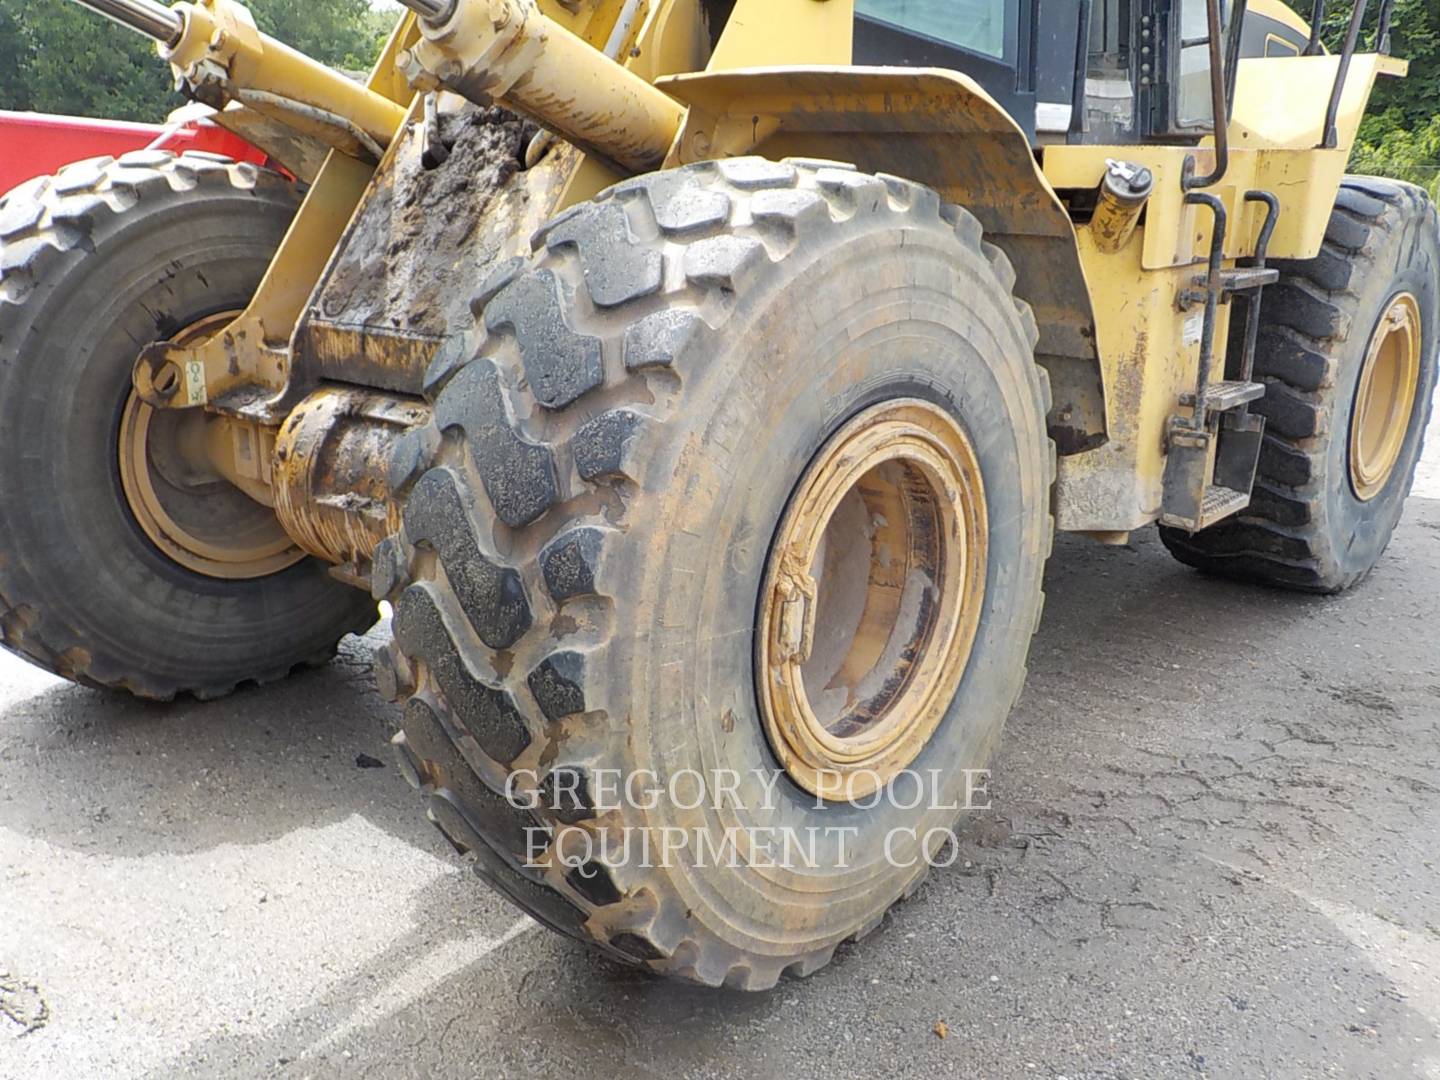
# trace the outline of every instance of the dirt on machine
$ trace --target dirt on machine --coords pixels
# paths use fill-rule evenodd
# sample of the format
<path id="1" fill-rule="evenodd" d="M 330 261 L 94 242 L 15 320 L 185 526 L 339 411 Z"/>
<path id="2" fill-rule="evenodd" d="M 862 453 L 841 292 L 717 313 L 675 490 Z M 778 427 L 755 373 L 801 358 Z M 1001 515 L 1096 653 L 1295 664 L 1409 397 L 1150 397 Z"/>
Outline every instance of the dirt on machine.
<path id="1" fill-rule="evenodd" d="M 390 605 L 392 637 L 374 659 L 379 691 L 400 707 L 395 758 L 431 820 L 483 880 L 541 922 L 626 964 L 708 985 L 760 990 L 819 969 L 917 888 L 985 789 L 984 772 L 1022 687 L 1056 531 L 1116 545 L 1153 526 L 1176 558 L 1208 575 L 1331 595 L 1359 585 L 1381 559 L 1402 514 L 1434 398 L 1440 349 L 1440 217 L 1420 188 L 1344 171 L 1374 85 L 1407 69 L 1391 52 L 1392 0 L 1356 5 L 1341 48 L 1321 44 L 1322 2 L 1301 12 L 1276 0 L 966 0 L 409 0 L 369 79 L 356 82 L 265 36 L 236 0 L 77 0 L 154 41 L 197 109 L 256 148 L 255 160 L 150 150 L 77 162 L 0 196 L 0 638 L 11 652 L 80 683 L 148 698 L 214 697 L 324 661 Z"/>
<path id="2" fill-rule="evenodd" d="M 485 254 L 472 246 L 477 221 L 524 163 L 526 151 L 539 129 L 505 110 L 475 106 L 460 99 L 454 109 L 439 114 L 430 157 L 410 158 L 397 170 L 393 184 L 377 192 L 346 246 L 345 257 L 330 280 L 324 298 L 324 315 L 339 322 L 357 325 L 390 325 L 430 338 L 442 338 L 467 316 L 468 297 L 453 285 L 457 266 L 475 274 L 485 267 Z"/>

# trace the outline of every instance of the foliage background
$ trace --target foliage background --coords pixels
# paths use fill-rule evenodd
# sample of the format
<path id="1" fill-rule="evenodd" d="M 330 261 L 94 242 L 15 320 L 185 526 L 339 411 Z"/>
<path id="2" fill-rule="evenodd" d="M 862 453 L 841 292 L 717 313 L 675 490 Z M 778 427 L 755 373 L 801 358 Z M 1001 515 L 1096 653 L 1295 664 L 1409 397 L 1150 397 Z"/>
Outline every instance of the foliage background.
<path id="1" fill-rule="evenodd" d="M 156 122 L 184 102 L 171 89 L 171 73 L 148 41 L 75 4 L 58 0 L 0 0 L 0 108 Z M 246 0 L 262 30 L 329 64 L 349 71 L 368 71 L 396 20 L 394 10 L 380 9 L 368 0 Z"/>
<path id="2" fill-rule="evenodd" d="M 169 88 L 169 72 L 146 41 L 65 0 L 0 0 L 0 107 L 156 122 L 182 102 Z M 1351 164 L 1355 171 L 1394 176 L 1422 184 L 1440 196 L 1440 0 L 1396 0 L 1392 46 L 1395 54 L 1412 60 L 1410 79 L 1381 81 Z M 261 28 L 311 55 L 348 71 L 367 71 L 395 20 L 394 7 L 375 0 L 247 0 Z M 1331 0 L 1324 30 L 1328 46 L 1339 50 L 1356 0 Z M 1370 42 L 1377 24 L 1380 0 L 1369 0 L 1364 45 Z M 1290 0 L 1297 10 L 1308 15 L 1310 0 Z"/>
<path id="3" fill-rule="evenodd" d="M 1357 172 L 1391 176 L 1421 184 L 1440 199 L 1440 0 L 1396 0 L 1392 28 L 1392 52 L 1411 61 L 1411 71 L 1407 80 L 1382 79 L 1362 128 L 1350 167 Z M 1341 49 L 1356 0 L 1337 0 L 1331 4 L 1325 23 L 1326 42 L 1334 51 Z M 1370 33 L 1362 37 L 1362 47 L 1371 40 L 1378 23 L 1379 0 L 1370 0 L 1366 25 Z M 1308 4 L 1293 0 L 1291 4 L 1304 13 Z"/>

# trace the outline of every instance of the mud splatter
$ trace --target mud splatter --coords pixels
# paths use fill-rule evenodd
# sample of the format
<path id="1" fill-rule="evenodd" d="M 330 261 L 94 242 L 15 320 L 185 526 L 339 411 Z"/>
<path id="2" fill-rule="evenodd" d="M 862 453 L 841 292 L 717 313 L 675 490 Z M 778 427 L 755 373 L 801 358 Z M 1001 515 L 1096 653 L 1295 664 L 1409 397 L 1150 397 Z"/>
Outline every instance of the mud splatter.
<path id="1" fill-rule="evenodd" d="M 1360 687 L 1335 687 L 1330 694 L 1331 699 L 1344 704 L 1354 706 L 1389 715 L 1398 715 L 1398 710 L 1392 701 L 1380 692 Z"/>
<path id="2" fill-rule="evenodd" d="M 440 137 L 450 153 L 443 165 L 426 169 L 417 146 L 399 154 L 389 183 L 378 183 L 356 223 L 356 228 L 324 292 L 320 306 L 326 319 L 344 326 L 399 330 L 414 334 L 442 336 L 454 327 L 457 309 L 469 303 L 465 279 L 456 278 L 456 270 L 474 264 L 469 244 L 486 209 L 522 167 L 524 151 L 536 128 L 500 108 L 482 109 L 468 105 L 440 116 Z"/>
<path id="3" fill-rule="evenodd" d="M 0 969 L 0 1029 L 15 1037 L 23 1037 L 43 1028 L 48 1022 L 50 1015 L 49 1006 L 36 985 L 24 981 Z"/>

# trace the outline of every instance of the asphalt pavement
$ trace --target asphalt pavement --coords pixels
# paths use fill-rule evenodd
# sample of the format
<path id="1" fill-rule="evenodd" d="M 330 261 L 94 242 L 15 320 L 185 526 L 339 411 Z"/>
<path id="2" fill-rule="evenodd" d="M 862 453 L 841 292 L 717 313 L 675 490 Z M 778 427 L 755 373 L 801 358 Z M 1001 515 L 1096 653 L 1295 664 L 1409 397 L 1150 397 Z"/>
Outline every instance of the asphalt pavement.
<path id="1" fill-rule="evenodd" d="M 349 642 L 331 667 L 220 702 L 146 705 L 73 687 L 0 656 L 0 1077 L 684 1077 L 1270 1077 L 1440 1078 L 1440 431 L 1436 432 L 1401 531 L 1372 579 L 1344 598 L 1305 597 L 1210 581 L 1170 561 L 1150 529 L 1119 549 L 1061 537 L 1048 577 L 1049 606 L 1031 658 L 1032 675 L 994 769 L 995 809 L 969 823 L 961 856 L 821 974 L 757 996 L 677 986 L 617 966 L 539 928 L 467 875 L 423 815 L 387 751 L 396 716 L 371 691 L 373 637 Z"/>

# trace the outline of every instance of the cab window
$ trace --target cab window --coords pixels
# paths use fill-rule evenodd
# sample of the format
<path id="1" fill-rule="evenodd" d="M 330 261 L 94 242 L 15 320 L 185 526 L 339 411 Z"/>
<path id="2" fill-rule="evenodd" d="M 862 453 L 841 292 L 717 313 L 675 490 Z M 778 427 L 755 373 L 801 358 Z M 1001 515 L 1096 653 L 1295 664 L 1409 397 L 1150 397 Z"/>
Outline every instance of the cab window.
<path id="1" fill-rule="evenodd" d="M 1297 57 L 1301 55 L 1301 50 L 1299 46 L 1274 34 L 1270 34 L 1265 41 L 1265 58 L 1286 58 Z"/>
<path id="2" fill-rule="evenodd" d="M 1006 32 L 1006 0 L 856 0 L 855 10 L 857 14 L 915 34 L 923 35 L 939 42 L 998 59 L 1004 59 Z"/>
<path id="3" fill-rule="evenodd" d="M 1184 0 L 1181 8 L 1177 108 L 1176 120 L 1181 127 L 1209 126 L 1214 123 L 1210 87 L 1210 63 L 1207 0 Z"/>

